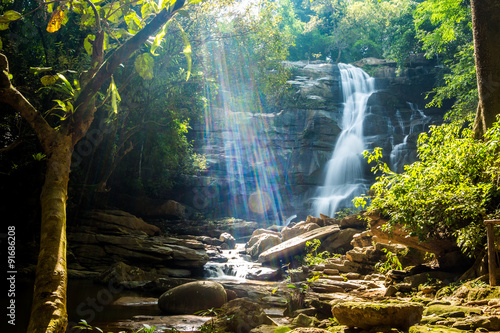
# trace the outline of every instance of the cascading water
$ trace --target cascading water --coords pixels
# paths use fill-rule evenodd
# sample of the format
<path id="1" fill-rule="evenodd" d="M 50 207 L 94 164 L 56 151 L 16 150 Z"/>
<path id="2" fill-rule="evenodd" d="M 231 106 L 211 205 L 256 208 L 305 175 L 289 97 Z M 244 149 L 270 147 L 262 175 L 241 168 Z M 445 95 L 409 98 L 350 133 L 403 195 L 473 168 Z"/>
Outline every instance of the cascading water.
<path id="1" fill-rule="evenodd" d="M 390 165 L 392 170 L 399 173 L 404 172 L 404 166 L 412 163 L 416 160 L 416 156 L 414 156 L 414 150 L 408 144 L 408 139 L 410 135 L 419 133 L 425 131 L 429 123 L 432 119 L 423 112 L 416 104 L 408 102 L 412 113 L 410 120 L 410 127 L 409 132 L 407 135 L 404 127 L 402 124 L 402 120 L 398 120 L 402 130 L 402 134 L 406 134 L 403 140 L 403 142 L 393 146 L 390 156 Z M 400 115 L 398 110 L 397 115 Z"/>
<path id="2" fill-rule="evenodd" d="M 342 129 L 331 157 L 326 166 L 326 175 L 324 185 L 318 188 L 313 203 L 313 214 L 318 217 L 321 213 L 332 217 L 341 208 L 349 206 L 354 197 L 366 192 L 368 186 L 363 178 L 362 166 L 363 160 L 362 154 L 365 149 L 365 143 L 363 133 L 363 124 L 368 99 L 375 90 L 374 79 L 361 69 L 347 64 L 339 64 L 344 102 L 343 115 L 341 125 Z"/>

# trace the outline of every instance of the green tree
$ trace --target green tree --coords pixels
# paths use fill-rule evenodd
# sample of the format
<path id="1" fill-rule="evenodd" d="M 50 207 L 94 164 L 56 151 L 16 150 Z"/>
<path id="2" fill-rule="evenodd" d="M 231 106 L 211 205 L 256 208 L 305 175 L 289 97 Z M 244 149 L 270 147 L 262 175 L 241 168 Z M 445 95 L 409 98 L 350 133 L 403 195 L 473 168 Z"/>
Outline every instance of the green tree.
<path id="1" fill-rule="evenodd" d="M 28 332 L 64 332 L 67 324 L 66 298 L 67 282 L 66 257 L 66 207 L 67 191 L 71 162 L 71 157 L 75 144 L 85 135 L 93 121 L 96 110 L 96 99 L 102 86 L 111 79 L 110 92 L 112 105 L 116 108 L 117 92 L 111 76 L 157 31 L 166 25 L 183 6 L 185 1 L 165 1 L 157 5 L 149 2 L 131 3 L 104 2 L 98 5 L 89 0 L 84 1 L 64 1 L 47 5 L 41 4 L 39 10 L 49 11 L 50 17 L 47 26 L 47 31 L 53 33 L 59 31 L 68 22 L 70 26 L 76 24 L 93 30 L 93 35 L 89 35 L 82 42 L 91 55 L 88 67 L 79 73 L 78 81 L 73 84 L 59 74 L 43 77 L 41 82 L 46 85 L 57 84 L 56 88 L 63 92 L 66 98 L 58 102 L 59 121 L 49 122 L 44 116 L 45 112 L 36 108 L 13 84 L 15 73 L 10 73 L 7 57 L 0 53 L 0 102 L 9 105 L 27 121 L 35 133 L 47 158 L 47 166 L 40 200 L 42 208 L 40 250 L 36 273 L 33 303 Z M 21 20 L 22 15 L 15 11 L 4 11 L 1 28 L 6 29 L 11 21 Z M 135 65 L 139 72 L 147 72 L 148 61 Z M 74 16 L 74 20 L 66 21 L 67 16 Z M 147 55 L 142 59 L 150 59 Z"/>
<path id="2" fill-rule="evenodd" d="M 404 173 L 398 174 L 391 171 L 381 159 L 380 149 L 366 155 L 370 163 L 375 160 L 376 164 L 373 170 L 379 173 L 376 182 L 372 187 L 374 194 L 370 207 L 381 211 L 383 215 L 389 217 L 388 228 L 395 225 L 402 225 L 412 236 L 416 236 L 423 240 L 430 238 L 438 239 L 455 238 L 462 249 L 472 254 L 484 244 L 485 230 L 483 221 L 488 215 L 497 213 L 499 196 L 498 179 L 498 141 L 500 130 L 498 123 L 487 134 L 488 142 L 475 140 L 471 129 L 462 127 L 456 124 L 451 124 L 432 127 L 430 133 L 421 133 L 418 142 L 418 155 L 421 160 L 405 167 Z"/>
<path id="3" fill-rule="evenodd" d="M 450 119 L 460 121 L 464 119 L 471 121 L 477 104 L 477 88 L 474 58 L 470 1 L 455 1 L 447 0 L 443 1 L 433 0 L 428 0 L 419 4 L 414 14 L 414 19 L 416 31 L 416 36 L 422 44 L 426 57 L 438 59 L 442 67 L 442 80 L 431 93 L 432 99 L 428 105 L 433 106 L 441 106 L 443 101 L 447 99 L 455 100 L 453 110 L 447 114 Z"/>

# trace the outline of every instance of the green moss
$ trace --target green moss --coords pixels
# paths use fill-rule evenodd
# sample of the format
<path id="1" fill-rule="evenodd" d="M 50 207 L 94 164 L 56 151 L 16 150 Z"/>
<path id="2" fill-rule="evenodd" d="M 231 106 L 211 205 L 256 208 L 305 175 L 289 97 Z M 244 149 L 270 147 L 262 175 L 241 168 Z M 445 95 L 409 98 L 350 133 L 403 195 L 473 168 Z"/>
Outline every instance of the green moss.
<path id="1" fill-rule="evenodd" d="M 479 309 L 471 308 L 473 307 L 456 306 L 437 304 L 436 305 L 432 305 L 425 308 L 424 312 L 424 316 L 434 315 L 438 316 L 446 313 L 462 311 L 466 313 L 467 314 L 474 314 L 481 315 L 482 311 Z"/>
<path id="2" fill-rule="evenodd" d="M 432 299 L 428 298 L 415 296 L 411 298 L 411 302 L 419 303 L 425 305 L 426 305 L 433 301 Z"/>
<path id="3" fill-rule="evenodd" d="M 281 326 L 277 327 L 274 331 L 274 333 L 285 333 L 291 331 L 291 328 L 290 328 L 286 326 Z"/>
<path id="4" fill-rule="evenodd" d="M 458 333 L 467 332 L 462 330 L 461 330 L 444 326 L 438 325 L 418 325 L 410 327 L 409 332 L 410 333 Z"/>
<path id="5" fill-rule="evenodd" d="M 475 301 L 487 299 L 496 299 L 500 298 L 500 287 L 496 286 L 482 286 L 484 287 L 474 288 L 470 289 L 466 298 L 470 301 Z"/>
<path id="6" fill-rule="evenodd" d="M 420 324 L 425 325 L 433 325 L 437 323 L 438 321 L 442 321 L 446 320 L 445 318 L 437 316 L 426 316 L 425 318 L 424 316 L 420 322 Z"/>
<path id="7" fill-rule="evenodd" d="M 449 296 L 453 294 L 453 290 L 451 287 L 447 286 L 438 290 L 435 297 L 437 298 L 435 299 L 439 299 L 444 297 Z"/>

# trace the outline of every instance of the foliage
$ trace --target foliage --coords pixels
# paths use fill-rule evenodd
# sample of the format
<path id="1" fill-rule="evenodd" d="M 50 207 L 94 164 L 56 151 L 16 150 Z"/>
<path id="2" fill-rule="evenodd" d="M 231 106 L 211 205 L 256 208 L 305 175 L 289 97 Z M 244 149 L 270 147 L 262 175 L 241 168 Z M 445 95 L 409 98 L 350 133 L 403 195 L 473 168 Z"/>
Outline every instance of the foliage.
<path id="1" fill-rule="evenodd" d="M 419 4 L 414 14 L 414 19 L 416 31 L 416 36 L 421 42 L 427 58 L 438 58 L 443 65 L 442 70 L 443 80 L 431 93 L 432 99 L 429 106 L 441 106 L 445 99 L 455 99 L 453 111 L 447 116 L 452 119 L 461 119 L 465 117 L 470 121 L 477 105 L 477 96 L 476 79 L 473 46 L 470 1 L 438 0 L 428 0 Z"/>
<path id="2" fill-rule="evenodd" d="M 384 262 L 380 262 L 375 265 L 375 267 L 380 273 L 384 274 L 391 270 L 400 270 L 402 269 L 402 265 L 400 261 L 398 256 L 399 254 L 398 253 L 394 253 L 386 248 L 381 249 L 385 253 L 386 257 L 386 261 Z"/>
<path id="3" fill-rule="evenodd" d="M 335 213 L 335 214 L 334 218 L 338 219 L 342 219 L 348 216 L 360 213 L 361 211 L 361 209 L 356 207 L 348 207 L 350 208 L 345 208 Z M 361 218 L 359 215 L 358 218 Z"/>
<path id="4" fill-rule="evenodd" d="M 307 265 L 315 265 L 322 264 L 332 255 L 327 251 L 323 251 L 318 253 L 318 249 L 321 245 L 321 241 L 318 239 L 314 239 L 311 241 L 307 241 L 306 244 L 306 250 L 307 254 L 305 255 L 304 260 Z"/>
<path id="5" fill-rule="evenodd" d="M 399 46 L 405 46 L 404 52 L 408 53 L 415 50 L 414 32 L 411 12 L 415 6 L 413 1 L 405 0 L 387 0 L 383 1 L 361 0 L 352 1 L 340 0 L 296 1 L 280 0 L 280 7 L 282 12 L 287 11 L 291 14 L 283 14 L 286 18 L 283 23 L 288 30 L 295 36 L 296 44 L 290 48 L 291 59 L 298 60 L 330 59 L 334 61 L 352 62 L 367 57 L 396 56 Z M 404 55 L 398 56 L 405 59 Z"/>
<path id="6" fill-rule="evenodd" d="M 487 132 L 485 141 L 477 141 L 473 139 L 471 129 L 454 123 L 431 127 L 430 134 L 422 133 L 418 141 L 418 155 L 421 160 L 405 167 L 405 171 L 400 174 L 393 173 L 386 164 L 382 162 L 380 149 L 365 154 L 370 163 L 375 161 L 374 172 L 381 173 L 372 187 L 374 194 L 370 208 L 380 210 L 383 215 L 389 217 L 388 229 L 397 224 L 404 226 L 411 236 L 416 236 L 423 240 L 429 238 L 439 239 L 453 237 L 457 240 L 458 245 L 466 252 L 472 253 L 485 244 L 485 229 L 483 221 L 488 215 L 494 213 L 498 207 L 499 193 L 499 161 L 500 128 L 498 122 Z"/>

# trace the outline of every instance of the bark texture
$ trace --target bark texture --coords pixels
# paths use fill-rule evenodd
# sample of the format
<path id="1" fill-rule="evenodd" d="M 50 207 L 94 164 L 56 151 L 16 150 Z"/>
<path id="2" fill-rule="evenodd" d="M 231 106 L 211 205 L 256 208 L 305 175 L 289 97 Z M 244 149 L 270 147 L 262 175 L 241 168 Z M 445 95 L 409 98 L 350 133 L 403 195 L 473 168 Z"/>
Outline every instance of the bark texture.
<path id="1" fill-rule="evenodd" d="M 61 135 L 54 138 L 51 152 L 48 158 L 45 179 L 41 194 L 41 205 L 42 209 L 41 224 L 40 250 L 36 272 L 33 302 L 28 330 L 30 333 L 59 332 L 65 332 L 68 321 L 66 303 L 67 279 L 66 250 L 67 243 L 66 234 L 66 210 L 67 190 L 73 146 L 71 137 Z"/>
<path id="2" fill-rule="evenodd" d="M 478 85 L 479 103 L 474 125 L 474 133 L 477 138 L 481 138 L 496 120 L 496 116 L 500 113 L 500 10 L 500 1 L 496 0 L 471 0 L 473 30 L 477 81 Z"/>
<path id="3" fill-rule="evenodd" d="M 75 114 L 72 119 L 56 129 L 51 127 L 40 112 L 11 84 L 7 58 L 0 52 L 0 103 L 9 104 L 30 124 L 37 136 L 47 156 L 47 169 L 41 195 L 42 214 L 40 248 L 36 273 L 33 303 L 28 329 L 28 333 L 64 333 L 68 322 L 66 301 L 67 281 L 66 248 L 67 244 L 66 231 L 66 208 L 67 192 L 71 163 L 71 158 L 75 144 L 84 137 L 92 122 L 96 110 L 93 101 L 96 94 L 117 68 L 129 58 L 136 50 L 183 6 L 185 0 L 178 0 L 172 10 L 163 10 L 142 30 L 115 51 L 87 81 L 75 103 Z"/>

